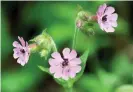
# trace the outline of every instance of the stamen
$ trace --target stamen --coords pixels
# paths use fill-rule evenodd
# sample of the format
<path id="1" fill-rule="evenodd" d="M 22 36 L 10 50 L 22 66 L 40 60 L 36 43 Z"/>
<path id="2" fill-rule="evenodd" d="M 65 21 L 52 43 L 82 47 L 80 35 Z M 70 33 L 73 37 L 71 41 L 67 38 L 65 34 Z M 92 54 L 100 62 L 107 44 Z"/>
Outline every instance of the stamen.
<path id="1" fill-rule="evenodd" d="M 23 49 L 19 50 L 23 53 L 25 53 L 25 50 Z"/>
<path id="2" fill-rule="evenodd" d="M 107 21 L 107 15 L 106 15 L 102 17 L 102 21 L 104 22 Z"/>
<path id="3" fill-rule="evenodd" d="M 64 59 L 63 63 L 62 61 L 62 66 L 64 67 L 68 65 L 68 59 Z"/>

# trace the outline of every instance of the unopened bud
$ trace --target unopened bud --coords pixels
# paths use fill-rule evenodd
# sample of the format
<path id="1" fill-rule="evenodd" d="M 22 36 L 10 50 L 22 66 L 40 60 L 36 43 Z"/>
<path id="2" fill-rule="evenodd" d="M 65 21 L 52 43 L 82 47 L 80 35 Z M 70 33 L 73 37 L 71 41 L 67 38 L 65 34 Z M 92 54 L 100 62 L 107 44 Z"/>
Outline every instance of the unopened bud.
<path id="1" fill-rule="evenodd" d="M 95 33 L 93 28 L 82 28 L 80 29 L 85 35 L 92 36 L 95 34 Z"/>
<path id="2" fill-rule="evenodd" d="M 47 56 L 49 52 L 50 54 L 50 51 L 57 51 L 56 45 L 55 44 L 51 36 L 46 33 L 45 30 L 42 32 L 43 33 L 39 35 L 32 39 L 31 41 L 35 43 L 36 45 L 36 49 L 35 50 L 40 52 L 41 57 L 42 56 L 46 56 L 45 55 Z"/>
<path id="3" fill-rule="evenodd" d="M 84 11 L 80 11 L 78 14 L 78 17 L 83 20 L 88 20 L 89 16 L 89 13 Z"/>
<path id="4" fill-rule="evenodd" d="M 79 11 L 77 15 L 77 18 L 83 21 L 92 22 L 97 22 L 97 16 L 96 15 L 92 15 L 90 12 L 82 11 L 84 10 L 80 11 Z"/>
<path id="5" fill-rule="evenodd" d="M 48 52 L 49 53 L 47 49 L 44 49 L 40 51 L 41 58 L 42 57 L 48 56 Z"/>
<path id="6" fill-rule="evenodd" d="M 98 18 L 96 16 L 92 16 L 91 13 L 87 12 L 82 10 L 83 11 L 81 11 L 77 14 L 76 23 L 76 27 L 86 35 L 91 36 L 95 34 L 93 27 L 94 25 L 94 21 Z"/>
<path id="7" fill-rule="evenodd" d="M 92 28 L 88 28 L 87 33 L 87 35 L 92 36 L 95 34 L 94 29 Z"/>

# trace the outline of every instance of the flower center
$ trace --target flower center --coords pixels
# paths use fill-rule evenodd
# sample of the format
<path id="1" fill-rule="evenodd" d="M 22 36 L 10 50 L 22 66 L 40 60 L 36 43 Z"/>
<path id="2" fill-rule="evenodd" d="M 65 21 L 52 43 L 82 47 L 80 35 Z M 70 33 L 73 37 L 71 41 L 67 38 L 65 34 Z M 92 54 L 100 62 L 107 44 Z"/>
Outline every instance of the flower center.
<path id="1" fill-rule="evenodd" d="M 62 61 L 62 66 L 64 67 L 68 65 L 68 59 L 64 59 L 63 63 Z"/>
<path id="2" fill-rule="evenodd" d="M 23 49 L 19 50 L 23 53 L 25 53 L 25 50 Z"/>
<path id="3" fill-rule="evenodd" d="M 106 15 L 102 17 L 102 21 L 104 22 L 107 21 L 107 15 Z"/>

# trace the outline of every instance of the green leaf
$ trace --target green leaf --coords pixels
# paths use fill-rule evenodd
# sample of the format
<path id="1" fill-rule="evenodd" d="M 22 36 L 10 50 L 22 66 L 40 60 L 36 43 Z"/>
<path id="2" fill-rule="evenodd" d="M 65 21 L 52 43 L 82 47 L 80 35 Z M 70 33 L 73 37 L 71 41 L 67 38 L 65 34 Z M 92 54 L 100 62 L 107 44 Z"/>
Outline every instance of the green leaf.
<path id="1" fill-rule="evenodd" d="M 133 85 L 122 85 L 124 86 L 119 86 L 121 87 L 117 88 L 115 92 L 133 92 Z"/>
<path id="2" fill-rule="evenodd" d="M 81 66 L 82 68 L 81 72 L 77 74 L 78 75 L 74 78 L 74 82 L 78 80 L 83 74 L 86 64 L 89 53 L 89 49 L 87 49 L 80 58 L 82 62 Z"/>

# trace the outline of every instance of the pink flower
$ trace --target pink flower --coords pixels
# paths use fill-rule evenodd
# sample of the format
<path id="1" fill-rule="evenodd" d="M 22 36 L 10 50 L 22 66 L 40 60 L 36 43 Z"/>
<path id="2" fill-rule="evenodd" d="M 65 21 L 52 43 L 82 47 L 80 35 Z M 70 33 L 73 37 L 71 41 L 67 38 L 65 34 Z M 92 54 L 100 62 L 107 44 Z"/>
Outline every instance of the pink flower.
<path id="1" fill-rule="evenodd" d="M 61 78 L 65 80 L 68 80 L 70 78 L 74 78 L 76 75 L 77 72 L 78 74 L 81 70 L 81 65 L 80 67 L 81 62 L 80 58 L 77 58 L 77 52 L 74 50 L 70 51 L 70 50 L 69 48 L 65 48 L 62 53 L 63 53 L 63 57 L 61 57 L 60 53 L 56 52 L 55 52 L 51 54 L 52 58 L 49 59 L 50 69 L 49 68 L 50 73 L 54 74 L 54 77 L 57 78 Z"/>
<path id="2" fill-rule="evenodd" d="M 113 27 L 117 27 L 117 20 L 118 16 L 117 13 L 114 13 L 115 9 L 114 8 L 109 6 L 108 5 L 108 8 L 106 4 L 104 4 L 100 6 L 97 12 L 97 18 L 98 24 L 99 24 L 101 29 L 107 32 L 114 32 L 115 31 Z"/>
<path id="3" fill-rule="evenodd" d="M 28 43 L 24 41 L 24 39 L 21 37 L 18 36 L 18 39 L 19 39 L 20 43 L 16 41 L 13 42 L 13 46 L 16 47 L 13 49 L 14 53 L 13 56 L 15 59 L 19 59 L 17 60 L 17 63 L 21 64 L 23 67 L 28 62 L 29 59 L 29 55 L 30 55 L 30 50 L 29 50 Z M 20 43 L 22 43 L 20 44 Z"/>

